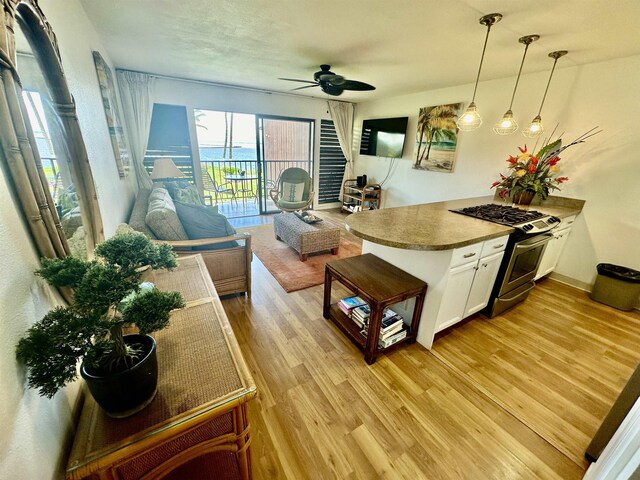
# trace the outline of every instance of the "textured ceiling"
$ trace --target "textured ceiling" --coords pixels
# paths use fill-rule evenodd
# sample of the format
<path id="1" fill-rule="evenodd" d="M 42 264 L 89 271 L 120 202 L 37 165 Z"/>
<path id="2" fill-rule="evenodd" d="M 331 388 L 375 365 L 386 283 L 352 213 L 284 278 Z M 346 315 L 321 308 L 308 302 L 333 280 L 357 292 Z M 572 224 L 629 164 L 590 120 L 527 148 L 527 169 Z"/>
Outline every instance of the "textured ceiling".
<path id="1" fill-rule="evenodd" d="M 311 80 L 320 63 L 330 63 L 334 73 L 375 85 L 377 90 L 370 92 L 346 92 L 338 99 L 358 101 L 470 83 L 475 79 L 486 28 L 478 23 L 479 16 L 499 11 L 505 18 L 492 28 L 481 78 L 485 80 L 516 75 L 522 54 L 518 37 L 538 33 L 542 38 L 530 46 L 524 72 L 549 71 L 553 61 L 546 56 L 553 50 L 569 50 L 569 54 L 558 62 L 558 68 L 640 54 L 640 0 L 538 0 L 526 1 L 468 0 L 267 0 L 82 0 L 83 7 L 100 35 L 116 67 L 178 77 L 278 91 L 287 91 L 303 84 L 281 81 L 278 76 Z M 317 87 L 295 92 L 304 95 L 327 98 Z"/>

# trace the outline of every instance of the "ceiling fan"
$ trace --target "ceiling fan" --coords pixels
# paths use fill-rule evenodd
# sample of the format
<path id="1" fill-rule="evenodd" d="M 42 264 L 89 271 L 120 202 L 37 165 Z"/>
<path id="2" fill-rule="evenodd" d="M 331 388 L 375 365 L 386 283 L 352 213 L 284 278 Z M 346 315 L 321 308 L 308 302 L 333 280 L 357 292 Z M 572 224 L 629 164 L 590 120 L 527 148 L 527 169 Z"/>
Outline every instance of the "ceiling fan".
<path id="1" fill-rule="evenodd" d="M 311 84 L 292 89 L 292 91 L 315 87 L 319 86 L 323 92 L 333 96 L 338 96 L 342 94 L 344 90 L 365 91 L 375 90 L 374 86 L 360 81 L 348 80 L 344 77 L 336 74 L 330 71 L 330 65 L 324 64 L 319 66 L 321 70 L 314 73 L 314 81 L 286 78 L 278 78 L 282 80 L 298 82 Z"/>

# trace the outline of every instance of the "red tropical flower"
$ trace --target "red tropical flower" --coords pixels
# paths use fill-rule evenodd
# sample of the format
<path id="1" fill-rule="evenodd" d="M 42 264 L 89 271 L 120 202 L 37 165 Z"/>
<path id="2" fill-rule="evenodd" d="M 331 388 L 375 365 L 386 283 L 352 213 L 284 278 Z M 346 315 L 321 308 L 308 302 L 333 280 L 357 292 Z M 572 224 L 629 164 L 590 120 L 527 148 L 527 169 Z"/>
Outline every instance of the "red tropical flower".
<path id="1" fill-rule="evenodd" d="M 495 181 L 497 182 L 493 182 L 490 188 L 494 188 L 500 184 L 500 182 Z"/>
<path id="2" fill-rule="evenodd" d="M 514 157 L 510 155 L 508 159 L 507 160 L 508 163 L 512 164 L 516 164 L 518 161 L 517 157 Z"/>
<path id="3" fill-rule="evenodd" d="M 534 174 L 536 171 L 536 165 L 532 163 L 530 163 L 528 167 L 528 171 L 530 174 Z"/>
<path id="4" fill-rule="evenodd" d="M 556 155 L 548 159 L 546 162 L 547 165 L 552 166 L 556 165 L 560 160 L 560 157 Z"/>
<path id="5" fill-rule="evenodd" d="M 526 145 L 523 147 L 518 147 L 518 149 L 519 149 L 521 153 L 527 153 L 527 147 Z"/>
<path id="6" fill-rule="evenodd" d="M 539 160 L 537 157 L 533 156 L 531 158 L 531 164 L 535 166 L 538 164 Z"/>
<path id="7" fill-rule="evenodd" d="M 555 179 L 557 183 L 561 184 L 562 183 L 569 180 L 569 177 L 559 177 Z"/>

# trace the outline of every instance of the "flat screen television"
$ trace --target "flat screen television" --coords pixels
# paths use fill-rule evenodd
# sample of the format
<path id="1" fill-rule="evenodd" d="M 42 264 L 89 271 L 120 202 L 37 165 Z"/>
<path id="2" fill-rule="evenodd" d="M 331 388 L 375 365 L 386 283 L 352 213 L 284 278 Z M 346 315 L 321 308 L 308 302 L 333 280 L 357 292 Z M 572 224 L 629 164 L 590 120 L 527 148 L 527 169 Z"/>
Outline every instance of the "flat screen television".
<path id="1" fill-rule="evenodd" d="M 378 156 L 394 158 L 401 158 L 403 153 L 408 117 L 400 117 L 396 118 L 389 118 L 364 120 L 363 123 L 360 147 L 360 154 L 365 155 Z"/>

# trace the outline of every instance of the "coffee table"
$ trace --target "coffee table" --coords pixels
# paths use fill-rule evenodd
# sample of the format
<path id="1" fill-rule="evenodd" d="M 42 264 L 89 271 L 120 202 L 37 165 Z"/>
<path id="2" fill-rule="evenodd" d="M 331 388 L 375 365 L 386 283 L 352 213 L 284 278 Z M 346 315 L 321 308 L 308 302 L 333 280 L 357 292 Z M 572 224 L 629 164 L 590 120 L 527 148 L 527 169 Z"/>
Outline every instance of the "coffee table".
<path id="1" fill-rule="evenodd" d="M 334 225 L 324 221 L 312 224 L 308 224 L 292 213 L 283 212 L 274 216 L 274 230 L 276 238 L 284 242 L 299 253 L 300 261 L 306 261 L 309 254 L 329 250 L 334 255 L 338 254 L 340 241 L 340 228 Z"/>

